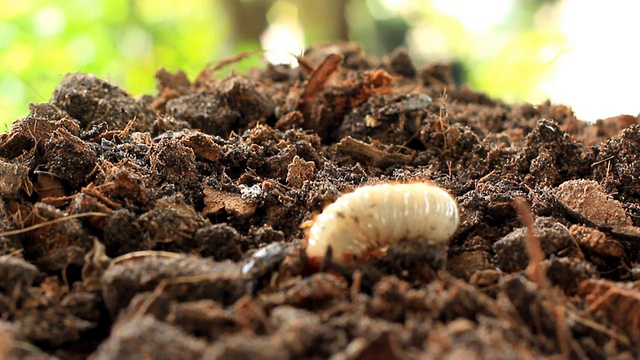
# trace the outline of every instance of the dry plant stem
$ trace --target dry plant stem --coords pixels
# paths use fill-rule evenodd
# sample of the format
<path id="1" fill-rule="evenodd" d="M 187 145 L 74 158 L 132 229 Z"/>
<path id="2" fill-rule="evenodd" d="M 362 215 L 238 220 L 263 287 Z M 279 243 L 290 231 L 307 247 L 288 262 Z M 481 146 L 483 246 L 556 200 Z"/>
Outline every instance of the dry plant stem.
<path id="1" fill-rule="evenodd" d="M 609 161 L 615 158 L 615 155 L 608 157 L 604 159 L 597 161 L 591 164 L 591 167 L 594 167 L 598 165 Z"/>
<path id="2" fill-rule="evenodd" d="M 119 203 L 111 200 L 101 193 L 95 185 L 94 187 L 93 183 L 88 186 L 81 189 L 82 193 L 92 196 L 98 199 L 110 208 L 116 210 L 123 208 Z"/>
<path id="3" fill-rule="evenodd" d="M 540 263 L 546 258 L 541 248 L 540 239 L 536 236 L 535 232 L 533 216 L 529 206 L 524 199 L 519 198 L 514 200 L 513 204 L 517 211 L 520 219 L 527 229 L 527 238 L 526 249 L 529 256 L 529 263 L 525 271 L 528 277 L 538 284 L 542 288 L 547 288 L 550 286 L 546 282 L 546 275 Z"/>
<path id="4" fill-rule="evenodd" d="M 124 137 L 125 136 L 129 133 L 133 126 L 133 125 L 137 119 L 137 116 L 134 116 L 126 125 L 123 129 L 119 134 L 120 137 Z"/>
<path id="5" fill-rule="evenodd" d="M 556 297 L 546 277 L 545 271 L 541 264 L 545 257 L 544 253 L 541 247 L 540 240 L 535 232 L 533 214 L 527 202 L 523 198 L 518 198 L 513 201 L 513 205 L 517 212 L 521 221 L 527 229 L 527 238 L 526 249 L 529 256 L 529 263 L 525 271 L 526 275 L 539 286 L 542 291 L 543 296 L 551 302 L 556 318 L 556 328 L 557 340 L 562 352 L 563 358 L 570 359 L 571 355 L 568 332 L 565 326 L 566 318 L 566 314 L 563 307 Z"/>
<path id="6" fill-rule="evenodd" d="M 144 300 L 140 307 L 135 311 L 135 317 L 143 317 L 147 312 L 151 306 L 163 293 L 166 287 L 170 285 L 181 284 L 195 283 L 199 281 L 205 280 L 210 278 L 210 275 L 206 274 L 201 275 L 187 276 L 180 276 L 173 278 L 169 278 L 161 280 L 157 285 L 152 293 L 148 298 Z"/>
<path id="7" fill-rule="evenodd" d="M 623 333 L 619 330 L 609 328 L 604 325 L 597 322 L 593 320 L 580 316 L 574 315 L 572 319 L 578 323 L 595 331 L 614 339 L 623 345 L 628 347 L 631 346 L 631 340 Z"/>
<path id="8" fill-rule="evenodd" d="M 308 64 L 302 57 L 290 52 L 286 52 L 273 50 L 263 49 L 259 49 L 245 52 L 225 58 L 219 61 L 214 65 L 210 65 L 210 71 L 216 71 L 229 65 L 236 63 L 245 59 L 253 56 L 257 54 L 268 53 L 274 53 L 287 54 L 294 58 L 298 61 L 301 66 L 308 68 Z"/>
<path id="9" fill-rule="evenodd" d="M 443 150 L 447 150 L 447 139 L 446 134 L 449 128 L 449 123 L 447 118 L 446 99 L 447 99 L 446 88 L 445 89 L 440 97 L 439 102 L 440 110 L 439 108 L 438 122 L 441 128 L 441 132 L 440 132 L 443 137 Z"/>
<path id="10" fill-rule="evenodd" d="M 356 301 L 360 292 L 363 274 L 360 270 L 355 270 L 352 277 L 353 281 L 350 288 L 350 297 L 352 302 Z"/>
<path id="11" fill-rule="evenodd" d="M 31 226 L 21 229 L 13 230 L 4 232 L 0 232 L 0 237 L 14 235 L 23 233 L 31 231 L 39 228 L 58 223 L 66 221 L 77 218 L 92 216 L 96 216 L 105 217 L 109 215 L 98 212 L 89 212 L 85 213 L 73 214 L 56 219 L 48 221 Z"/>
<path id="12" fill-rule="evenodd" d="M 213 66 L 212 65 L 210 71 L 216 71 L 231 64 L 235 63 L 244 59 L 252 56 L 256 54 L 263 53 L 265 52 L 265 50 L 259 49 L 242 53 L 229 57 L 223 59 L 219 61 Z"/>

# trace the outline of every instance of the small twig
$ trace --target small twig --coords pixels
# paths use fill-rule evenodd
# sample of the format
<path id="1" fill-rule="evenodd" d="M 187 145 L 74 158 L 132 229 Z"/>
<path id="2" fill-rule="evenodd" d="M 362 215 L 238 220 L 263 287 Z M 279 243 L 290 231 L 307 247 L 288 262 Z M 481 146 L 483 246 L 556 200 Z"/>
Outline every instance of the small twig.
<path id="1" fill-rule="evenodd" d="M 156 286 L 154 290 L 142 303 L 135 313 L 135 317 L 143 317 L 147 312 L 151 306 L 162 294 L 165 288 L 168 284 L 170 279 L 164 279 Z"/>
<path id="2" fill-rule="evenodd" d="M 592 167 L 594 167 L 598 165 L 613 159 L 615 158 L 615 155 L 614 155 L 612 156 L 611 156 L 601 160 L 595 162 L 590 165 Z"/>
<path id="3" fill-rule="evenodd" d="M 356 301 L 360 292 L 363 275 L 362 271 L 358 270 L 355 270 L 352 277 L 353 281 L 351 286 L 350 289 L 350 297 L 352 302 Z"/>
<path id="4" fill-rule="evenodd" d="M 491 176 L 495 174 L 498 171 L 495 169 L 485 175 L 479 179 L 478 178 L 477 183 L 483 182 L 483 181 L 487 179 Z"/>
<path id="5" fill-rule="evenodd" d="M 23 233 L 27 232 L 50 225 L 81 217 L 96 216 L 100 216 L 105 217 L 109 215 L 98 212 L 88 212 L 84 213 L 74 214 L 41 223 L 24 228 L 20 229 L 3 232 L 0 232 L 0 237 L 14 235 Z"/>
<path id="6" fill-rule="evenodd" d="M 574 314 L 571 320 L 576 322 L 583 326 L 590 328 L 592 330 L 605 335 L 608 336 L 624 346 L 632 346 L 632 342 L 623 332 L 608 328 L 605 326 L 593 320 L 579 316 Z"/>
<path id="7" fill-rule="evenodd" d="M 529 256 L 529 263 L 525 271 L 528 277 L 538 284 L 542 289 L 547 287 L 545 272 L 540 263 L 544 260 L 545 255 L 541 248 L 540 239 L 536 236 L 534 226 L 533 215 L 529 206 L 524 199 L 518 198 L 513 201 L 513 204 L 520 218 L 520 219 L 527 229 L 527 234 L 526 249 Z"/>
<path id="8" fill-rule="evenodd" d="M 133 126 L 133 125 L 137 119 L 137 116 L 134 116 L 126 125 L 118 135 L 121 137 L 123 137 L 127 135 Z"/>
<path id="9" fill-rule="evenodd" d="M 141 317 L 145 315 L 149 310 L 155 301 L 160 298 L 167 287 L 171 285 L 182 284 L 191 284 L 195 283 L 199 281 L 206 280 L 211 278 L 211 274 L 203 274 L 199 275 L 193 275 L 179 276 L 172 278 L 167 278 L 160 281 L 156 286 L 153 292 L 144 300 L 140 306 L 135 312 L 135 317 Z"/>
<path id="10" fill-rule="evenodd" d="M 564 359 L 571 358 L 570 337 L 566 328 L 566 310 L 555 295 L 546 277 L 546 273 L 541 264 L 545 257 L 545 255 L 541 247 L 540 240 L 535 231 L 533 214 L 527 202 L 523 198 L 518 198 L 513 201 L 513 205 L 518 213 L 521 220 L 527 229 L 527 237 L 526 248 L 529 258 L 529 263 L 525 271 L 528 277 L 537 284 L 542 291 L 542 296 L 549 301 L 555 315 L 555 320 L 557 341 L 559 345 Z"/>
<path id="11" fill-rule="evenodd" d="M 19 255 L 23 253 L 24 249 L 17 249 L 15 250 L 10 252 L 6 254 L 0 256 L 0 260 L 2 260 L 13 257 L 17 255 Z"/>
<path id="12" fill-rule="evenodd" d="M 216 71 L 220 69 L 229 65 L 250 57 L 256 54 L 263 53 L 266 51 L 262 49 L 258 49 L 251 51 L 245 52 L 225 58 L 219 61 L 214 65 L 210 67 L 210 71 Z"/>

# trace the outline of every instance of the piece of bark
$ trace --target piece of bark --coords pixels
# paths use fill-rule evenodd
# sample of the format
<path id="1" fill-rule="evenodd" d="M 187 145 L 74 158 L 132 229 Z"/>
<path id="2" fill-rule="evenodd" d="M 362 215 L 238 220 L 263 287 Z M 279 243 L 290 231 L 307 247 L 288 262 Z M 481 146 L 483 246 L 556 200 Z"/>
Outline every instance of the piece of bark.
<path id="1" fill-rule="evenodd" d="M 354 160 L 359 161 L 367 165 L 374 166 L 380 168 L 386 168 L 395 165 L 404 165 L 410 163 L 411 157 L 407 155 L 396 153 L 389 153 L 379 149 L 372 144 L 368 144 L 350 137 L 346 137 L 337 144 L 337 150 L 341 153 L 351 156 Z"/>
<path id="2" fill-rule="evenodd" d="M 257 204 L 248 201 L 242 198 L 241 194 L 220 191 L 206 186 L 203 191 L 205 195 L 205 207 L 203 210 L 203 214 L 207 215 L 218 214 L 224 211 L 230 214 L 238 216 L 248 216 L 253 214 L 257 208 Z"/>

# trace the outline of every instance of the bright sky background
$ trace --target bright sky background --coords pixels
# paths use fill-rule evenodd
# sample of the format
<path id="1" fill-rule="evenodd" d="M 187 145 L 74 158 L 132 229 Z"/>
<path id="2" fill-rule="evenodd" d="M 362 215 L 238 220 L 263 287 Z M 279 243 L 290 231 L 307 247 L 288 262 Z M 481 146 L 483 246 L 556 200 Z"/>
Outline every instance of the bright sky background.
<path id="1" fill-rule="evenodd" d="M 593 120 L 617 115 L 621 113 L 636 115 L 640 112 L 640 1 L 615 0 L 603 1 L 564 0 L 559 8 L 559 25 L 568 40 L 568 50 L 560 55 L 550 74 L 540 85 L 545 94 L 557 102 L 570 104 L 579 117 L 586 120 Z"/>
<path id="2" fill-rule="evenodd" d="M 500 30 L 499 24 L 505 20 L 513 6 L 518 6 L 518 0 L 494 0 L 487 2 L 472 0 L 432 0 L 432 6 L 440 12 L 458 20 L 464 29 L 454 39 L 461 39 L 459 44 L 452 40 L 451 34 L 443 34 L 433 22 L 418 19 L 408 41 L 415 51 L 427 54 L 427 58 L 435 58 L 440 54 L 470 54 L 474 57 L 504 57 L 501 66 L 493 75 L 503 88 L 509 81 L 515 86 L 524 81 L 532 82 L 532 88 L 525 87 L 528 94 L 516 101 L 527 101 L 535 104 L 549 99 L 553 102 L 566 104 L 572 107 L 579 119 L 592 121 L 625 113 L 635 116 L 640 113 L 640 29 L 640 1 L 616 0 L 605 1 L 585 0 L 562 0 L 545 6 L 536 14 L 535 27 L 541 33 L 557 33 L 564 37 L 563 44 L 551 43 L 538 49 L 525 48 L 517 49 L 518 43 L 513 41 L 516 35 Z M 537 69 L 529 69 L 534 80 L 515 77 L 500 78 L 500 73 L 509 72 L 508 67 L 513 67 L 513 74 L 519 74 L 516 66 L 531 66 L 522 60 L 523 54 L 545 65 Z M 402 13 L 409 18 L 419 4 L 418 0 L 381 0 L 388 10 Z M 514 95 L 502 90 L 495 96 L 509 100 Z M 471 71 L 479 71 L 472 66 Z M 515 61 L 510 63 L 511 55 Z"/>
<path id="3" fill-rule="evenodd" d="M 615 116 L 624 113 L 636 116 L 640 111 L 640 1 L 616 0 L 603 1 L 587 0 L 562 0 L 540 14 L 536 24 L 542 28 L 557 28 L 564 35 L 566 42 L 562 49 L 552 48 L 549 54 L 537 54 L 551 59 L 550 66 L 542 74 L 537 89 L 532 90 L 533 97 L 525 100 L 536 103 L 548 98 L 557 103 L 569 104 L 579 118 L 589 121 Z M 433 0 L 434 7 L 455 17 L 472 32 L 484 32 L 489 36 L 496 36 L 486 31 L 494 24 L 502 20 L 514 2 L 510 0 L 498 0 L 491 3 L 471 0 Z"/>
<path id="4" fill-rule="evenodd" d="M 579 118 L 589 121 L 624 114 L 637 115 L 640 111 L 640 65 L 639 27 L 640 1 L 624 0 L 563 0 L 547 2 L 533 17 L 527 10 L 536 8 L 530 0 L 493 0 L 486 2 L 475 0 L 351 0 L 346 14 L 355 40 L 361 42 L 371 54 L 369 47 L 380 45 L 373 18 L 381 22 L 398 20 L 407 26 L 406 42 L 417 64 L 459 59 L 470 69 L 468 82 L 479 90 L 506 101 L 539 103 L 547 99 L 571 106 Z M 54 88 L 65 73 L 79 71 L 90 72 L 115 83 L 135 95 L 155 92 L 153 72 L 160 67 L 184 70 L 193 79 L 206 63 L 243 51 L 253 50 L 259 46 L 270 51 L 265 54 L 272 62 L 285 63 L 296 61 L 289 53 L 300 54 L 309 44 L 305 42 L 302 4 L 312 0 L 274 0 L 267 14 L 269 26 L 257 42 L 238 49 L 228 45 L 229 32 L 233 31 L 222 0 L 192 0 L 178 4 L 165 0 L 77 0 L 62 2 L 0 0 L 0 132 L 5 131 L 10 121 L 27 114 L 27 103 L 48 101 Z M 221 14 L 214 22 L 211 14 Z"/>

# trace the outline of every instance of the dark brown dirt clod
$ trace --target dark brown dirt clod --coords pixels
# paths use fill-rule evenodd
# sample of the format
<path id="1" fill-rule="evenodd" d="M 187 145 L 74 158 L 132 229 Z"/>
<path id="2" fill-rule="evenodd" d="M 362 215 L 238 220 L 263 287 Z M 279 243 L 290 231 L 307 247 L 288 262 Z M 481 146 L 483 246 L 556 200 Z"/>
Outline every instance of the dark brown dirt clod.
<path id="1" fill-rule="evenodd" d="M 9 257 L 0 257 L 0 289 L 5 294 L 12 294 L 14 291 L 16 286 L 31 286 L 39 272 L 38 268 L 31 264 L 23 260 Z"/>
<path id="2" fill-rule="evenodd" d="M 512 272 L 525 269 L 529 262 L 529 256 L 526 249 L 526 242 L 528 241 L 526 228 L 518 228 L 496 242 L 493 247 L 496 254 L 496 262 L 501 269 L 506 272 Z M 550 218 L 540 217 L 535 220 L 534 226 L 536 231 L 536 236 L 540 239 L 542 250 L 546 256 L 557 253 L 573 245 L 571 235 L 568 229 L 563 225 Z"/>
<path id="3" fill-rule="evenodd" d="M 28 189 L 28 184 L 25 182 L 29 181 L 27 177 L 29 170 L 27 167 L 17 164 L 13 164 L 1 161 L 0 162 L 0 196 L 7 198 L 17 198 L 21 189 Z"/>
<path id="4" fill-rule="evenodd" d="M 239 133 L 255 125 L 260 121 L 265 122 L 273 113 L 275 105 L 265 91 L 259 89 L 258 85 L 251 80 L 241 76 L 230 76 L 215 85 L 212 92 L 203 92 L 184 96 L 168 101 L 166 107 L 166 112 L 177 119 L 187 121 L 193 129 L 198 129 L 207 134 L 227 137 L 231 131 Z"/>
<path id="5" fill-rule="evenodd" d="M 248 278 L 241 274 L 239 265 L 229 262 L 218 263 L 210 260 L 186 256 L 166 257 L 151 251 L 140 253 L 138 257 L 129 260 L 126 256 L 114 259 L 111 267 L 105 273 L 103 277 L 103 295 L 107 309 L 114 315 L 127 305 L 135 293 L 153 290 L 163 282 L 167 295 L 185 299 L 198 299 L 205 297 L 218 301 L 223 304 L 230 304 L 246 293 Z"/>
<path id="6" fill-rule="evenodd" d="M 134 130 L 148 129 L 154 119 L 154 112 L 142 103 L 135 100 L 128 93 L 114 85 L 98 78 L 93 75 L 89 75 L 78 72 L 73 74 L 67 74 L 56 89 L 52 96 L 51 103 L 67 113 L 71 117 L 79 121 L 84 129 L 88 129 L 105 121 L 111 129 L 123 129 L 127 123 L 135 119 L 133 126 Z"/>
<path id="7" fill-rule="evenodd" d="M 200 359 L 206 347 L 206 342 L 193 337 L 173 326 L 148 316 L 138 318 L 126 319 L 115 324 L 111 335 L 97 350 L 90 358 L 95 360 L 108 359 L 137 358 L 144 358 L 155 353 L 154 358 L 163 359 Z"/>
<path id="8" fill-rule="evenodd" d="M 86 183 L 87 178 L 93 171 L 95 167 L 96 153 L 92 146 L 67 131 L 63 127 L 61 129 L 54 131 L 44 147 L 44 160 L 46 161 L 45 168 L 58 178 L 65 180 L 73 187 L 77 187 Z"/>

